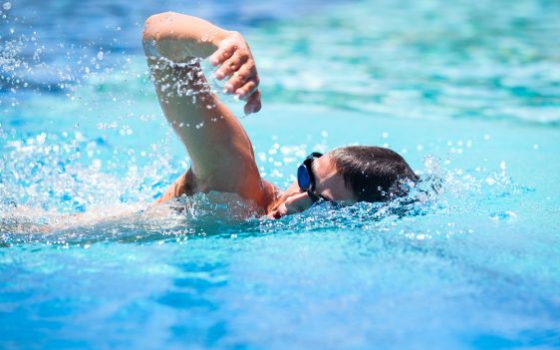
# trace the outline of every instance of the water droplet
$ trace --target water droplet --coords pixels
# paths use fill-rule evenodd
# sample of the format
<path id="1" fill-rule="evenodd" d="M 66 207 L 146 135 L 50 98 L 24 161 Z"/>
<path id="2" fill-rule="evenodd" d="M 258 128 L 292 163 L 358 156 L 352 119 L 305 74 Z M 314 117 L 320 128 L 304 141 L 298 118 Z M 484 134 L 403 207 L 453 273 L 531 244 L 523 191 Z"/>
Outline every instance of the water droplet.
<path id="1" fill-rule="evenodd" d="M 517 215 L 515 212 L 509 211 L 505 211 L 501 212 L 497 212 L 490 214 L 490 219 L 497 221 L 505 220 L 517 217 Z"/>
<path id="2" fill-rule="evenodd" d="M 101 59 L 102 61 L 104 57 L 104 53 L 101 51 L 100 50 L 97 54 L 97 59 L 101 61 Z"/>
<path id="3" fill-rule="evenodd" d="M 500 166 L 501 170 L 504 171 L 506 170 L 506 163 L 505 161 L 501 161 Z"/>
<path id="4" fill-rule="evenodd" d="M 7 11 L 11 9 L 12 5 L 10 2 L 7 2 L 3 4 L 3 9 Z"/>

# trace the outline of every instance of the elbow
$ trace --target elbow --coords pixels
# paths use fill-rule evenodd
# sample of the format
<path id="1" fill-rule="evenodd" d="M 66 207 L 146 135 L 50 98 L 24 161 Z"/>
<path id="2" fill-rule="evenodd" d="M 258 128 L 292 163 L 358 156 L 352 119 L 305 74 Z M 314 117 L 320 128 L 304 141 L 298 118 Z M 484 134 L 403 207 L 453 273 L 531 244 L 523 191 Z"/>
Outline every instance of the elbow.
<path id="1" fill-rule="evenodd" d="M 159 41 L 167 38 L 168 34 L 173 31 L 166 30 L 170 26 L 174 19 L 178 14 L 174 12 L 165 12 L 150 16 L 145 22 L 142 37 L 143 42 L 150 41 Z"/>
<path id="2" fill-rule="evenodd" d="M 161 56 L 160 47 L 163 40 L 168 39 L 173 32 L 172 25 L 177 14 L 173 12 L 164 12 L 166 13 L 161 13 L 150 16 L 145 22 L 142 35 L 142 42 L 146 56 L 152 58 Z"/>

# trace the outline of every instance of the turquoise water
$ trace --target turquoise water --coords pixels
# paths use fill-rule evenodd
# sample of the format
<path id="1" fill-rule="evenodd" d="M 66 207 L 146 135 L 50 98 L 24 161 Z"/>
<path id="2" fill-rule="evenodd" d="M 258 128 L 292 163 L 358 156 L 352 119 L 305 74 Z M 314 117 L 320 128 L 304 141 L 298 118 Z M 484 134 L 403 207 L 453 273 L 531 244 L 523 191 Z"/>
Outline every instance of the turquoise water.
<path id="1" fill-rule="evenodd" d="M 426 349 L 550 349 L 560 347 L 560 193 L 558 157 L 560 146 L 560 4 L 556 1 L 481 2 L 406 1 L 300 2 L 222 2 L 135 4 L 118 0 L 81 4 L 55 0 L 49 6 L 30 0 L 0 3 L 0 340 L 0 348 L 73 348 Z M 276 221 L 247 216 L 247 208 L 235 198 L 214 194 L 189 198 L 173 205 L 186 208 L 181 214 L 167 206 L 147 207 L 189 165 L 184 150 L 163 119 L 149 78 L 139 43 L 142 23 L 152 13 L 169 9 L 200 15 L 244 33 L 252 46 L 262 79 L 263 111 L 241 119 L 252 139 L 260 168 L 266 178 L 282 187 L 292 181 L 297 165 L 308 152 L 350 144 L 385 145 L 401 153 L 425 180 L 421 201 L 399 212 L 400 204 L 355 206 L 339 210 L 325 205 Z M 230 106 L 239 113 L 243 106 L 229 98 Z"/>

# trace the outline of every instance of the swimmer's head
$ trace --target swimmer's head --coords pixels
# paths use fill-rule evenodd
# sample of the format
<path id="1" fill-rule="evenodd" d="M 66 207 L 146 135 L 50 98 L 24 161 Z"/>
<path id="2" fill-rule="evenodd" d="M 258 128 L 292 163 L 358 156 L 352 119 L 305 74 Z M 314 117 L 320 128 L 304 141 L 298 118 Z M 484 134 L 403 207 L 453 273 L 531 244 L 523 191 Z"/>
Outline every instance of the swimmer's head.
<path id="1" fill-rule="evenodd" d="M 385 148 L 369 146 L 349 146 L 336 149 L 320 157 L 315 157 L 311 163 L 307 159 L 307 166 L 314 180 L 311 193 L 306 189 L 302 189 L 298 182 L 294 182 L 278 199 L 268 214 L 269 218 L 277 218 L 306 210 L 316 201 L 317 197 L 327 201 L 333 201 L 343 204 L 352 204 L 363 201 L 368 202 L 380 202 L 406 195 L 410 186 L 418 180 L 417 176 L 403 158 L 395 152 Z"/>
<path id="2" fill-rule="evenodd" d="M 329 155 L 333 160 L 337 170 L 344 180 L 345 184 L 351 189 L 358 201 L 373 202 L 387 201 L 395 197 L 406 195 L 410 184 L 414 183 L 419 179 L 403 158 L 397 153 L 389 149 L 379 147 L 367 146 L 350 146 L 336 149 L 330 152 Z"/>

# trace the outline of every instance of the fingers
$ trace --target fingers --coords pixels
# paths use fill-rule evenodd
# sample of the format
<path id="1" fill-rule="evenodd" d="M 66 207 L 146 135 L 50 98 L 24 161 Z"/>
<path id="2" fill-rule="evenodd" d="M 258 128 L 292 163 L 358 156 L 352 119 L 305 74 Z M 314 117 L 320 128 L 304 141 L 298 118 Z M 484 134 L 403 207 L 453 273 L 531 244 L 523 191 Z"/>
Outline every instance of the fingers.
<path id="1" fill-rule="evenodd" d="M 233 45 L 229 45 L 222 48 L 220 48 L 213 53 L 209 58 L 210 63 L 214 66 L 218 66 L 217 65 L 222 63 L 231 57 L 236 50 L 237 50 L 237 46 Z"/>
<path id="2" fill-rule="evenodd" d="M 258 81 L 252 80 L 250 80 L 241 87 L 235 90 L 235 94 L 241 99 L 245 100 L 247 97 L 252 96 L 253 93 L 257 90 L 258 86 Z"/>
<path id="3" fill-rule="evenodd" d="M 222 64 L 215 74 L 216 78 L 220 80 L 226 77 L 231 75 L 232 73 L 237 71 L 248 59 L 248 55 L 242 53 L 236 50 L 231 57 L 222 63 Z"/>
<path id="4" fill-rule="evenodd" d="M 242 99 L 247 101 L 244 109 L 246 114 L 257 113 L 261 108 L 261 95 L 258 89 L 259 83 L 259 77 L 249 47 L 241 36 L 232 36 L 228 42 L 223 42 L 223 45 L 209 57 L 210 63 L 214 66 L 219 66 L 214 75 L 219 80 L 230 77 L 224 87 L 225 93 L 234 93 Z"/>
<path id="5" fill-rule="evenodd" d="M 226 93 L 234 93 L 243 99 L 248 96 L 252 94 L 257 87 L 258 87 L 259 81 L 258 75 L 254 64 L 252 60 L 249 60 L 237 71 L 233 73 L 231 79 L 226 83 L 224 87 Z"/>
<path id="6" fill-rule="evenodd" d="M 259 90 L 256 90 L 248 99 L 244 109 L 245 114 L 248 115 L 252 113 L 256 113 L 259 112 L 262 106 L 261 101 L 261 94 Z"/>

